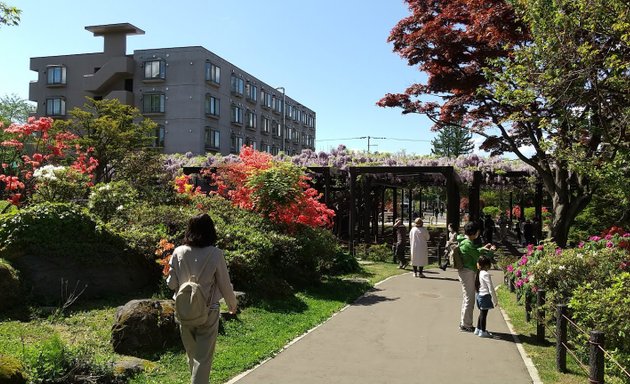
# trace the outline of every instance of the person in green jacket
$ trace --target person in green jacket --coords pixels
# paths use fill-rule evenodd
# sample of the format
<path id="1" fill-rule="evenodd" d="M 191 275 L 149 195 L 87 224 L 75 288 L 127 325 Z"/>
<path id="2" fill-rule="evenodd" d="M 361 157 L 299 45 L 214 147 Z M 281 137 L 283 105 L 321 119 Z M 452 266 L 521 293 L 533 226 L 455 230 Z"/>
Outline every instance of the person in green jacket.
<path id="1" fill-rule="evenodd" d="M 480 235 L 480 230 L 479 225 L 475 222 L 468 222 L 464 227 L 464 236 L 458 236 L 459 248 L 463 263 L 463 268 L 458 271 L 459 279 L 462 285 L 462 291 L 463 297 L 461 311 L 460 330 L 466 332 L 473 332 L 475 329 L 473 325 L 473 315 L 475 299 L 475 278 L 477 270 L 477 262 L 481 254 L 489 254 L 496 249 L 493 245 L 489 243 L 480 248 L 474 244 L 474 240 Z"/>

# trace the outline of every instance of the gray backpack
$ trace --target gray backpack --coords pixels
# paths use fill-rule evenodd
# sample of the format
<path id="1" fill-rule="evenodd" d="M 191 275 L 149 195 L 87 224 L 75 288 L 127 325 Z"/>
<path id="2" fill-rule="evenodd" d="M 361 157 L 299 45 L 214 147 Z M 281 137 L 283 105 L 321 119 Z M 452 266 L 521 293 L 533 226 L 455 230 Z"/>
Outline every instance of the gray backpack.
<path id="1" fill-rule="evenodd" d="M 450 247 L 448 255 L 451 266 L 456 269 L 459 270 L 463 269 L 464 267 L 460 249 L 458 244 L 452 244 Z"/>
<path id="2" fill-rule="evenodd" d="M 175 297 L 175 316 L 177 321 L 184 326 L 194 327 L 202 325 L 207 321 L 208 315 L 208 301 L 202 287 L 197 281 L 197 275 L 190 274 L 190 269 L 184 257 L 182 264 L 189 277 L 189 280 L 180 285 Z M 198 274 L 202 274 L 210 258 L 209 254 Z"/>

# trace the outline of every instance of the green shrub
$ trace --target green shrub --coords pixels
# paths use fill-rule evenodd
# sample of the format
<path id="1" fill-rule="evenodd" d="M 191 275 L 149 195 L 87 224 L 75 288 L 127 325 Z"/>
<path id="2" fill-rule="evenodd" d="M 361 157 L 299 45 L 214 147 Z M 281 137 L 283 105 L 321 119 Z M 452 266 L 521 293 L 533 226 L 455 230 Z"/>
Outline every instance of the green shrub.
<path id="1" fill-rule="evenodd" d="M 176 193 L 171 183 L 172 177 L 164 168 L 164 156 L 157 151 L 147 150 L 128 152 L 124 158 L 116 162 L 115 167 L 115 172 L 111 181 L 126 181 L 137 191 L 139 199 L 145 202 L 158 205 L 175 203 L 176 197 Z"/>
<path id="2" fill-rule="evenodd" d="M 134 188 L 126 181 L 115 181 L 117 182 L 104 183 L 96 185 L 92 190 L 89 196 L 88 207 L 89 211 L 104 222 L 108 222 L 115 216 L 125 219 L 130 213 L 132 208 L 136 203 L 138 195 Z"/>
<path id="3" fill-rule="evenodd" d="M 393 259 L 393 252 L 390 245 L 386 244 L 360 244 L 357 248 L 357 256 L 364 260 L 377 261 L 381 262 L 390 261 Z"/>
<path id="4" fill-rule="evenodd" d="M 100 263 L 107 263 L 107 254 L 120 252 L 126 247 L 122 239 L 95 222 L 87 212 L 75 204 L 69 203 L 40 203 L 10 214 L 0 215 L 0 257 L 10 260 L 27 253 L 33 255 L 74 257 Z"/>
<path id="5" fill-rule="evenodd" d="M 500 212 L 501 214 L 501 210 L 499 207 L 493 206 L 487 206 L 483 208 L 482 211 L 484 215 L 489 215 L 494 218 L 495 217 L 499 216 Z"/>
<path id="6" fill-rule="evenodd" d="M 604 332 L 606 349 L 613 352 L 615 359 L 624 367 L 630 367 L 630 272 L 624 272 L 612 278 L 609 286 L 603 287 L 599 284 L 588 282 L 576 289 L 569 303 L 572 313 L 573 320 L 583 329 L 591 330 L 595 329 Z M 623 374 L 612 364 L 607 364 L 608 373 L 623 378 Z M 587 336 L 582 336 L 581 343 L 575 345 L 587 345 Z M 585 355 L 589 351 L 584 351 Z"/>

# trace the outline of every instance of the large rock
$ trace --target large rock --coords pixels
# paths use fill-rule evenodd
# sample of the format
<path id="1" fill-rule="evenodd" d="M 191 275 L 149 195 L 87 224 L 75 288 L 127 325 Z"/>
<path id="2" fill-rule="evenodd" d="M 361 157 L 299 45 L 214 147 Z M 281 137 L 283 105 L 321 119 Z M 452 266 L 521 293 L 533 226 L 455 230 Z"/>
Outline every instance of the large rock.
<path id="1" fill-rule="evenodd" d="M 4 260 L 0 259 L 0 312 L 18 303 L 20 296 L 20 282 L 16 270 Z"/>
<path id="2" fill-rule="evenodd" d="M 142 300 L 133 300 L 118 309 L 112 329 L 111 341 L 114 351 L 121 354 L 144 357 L 162 351 L 166 348 L 182 346 L 178 328 L 174 315 L 174 300 L 156 300 L 144 299 Z"/>
<path id="3" fill-rule="evenodd" d="M 139 255 L 127 254 L 122 253 L 109 255 L 108 259 L 102 263 L 95 260 L 87 261 L 81 258 L 26 254 L 14 260 L 14 267 L 20 271 L 23 286 L 34 299 L 41 304 L 58 305 L 72 293 L 79 294 L 82 290 L 81 299 L 108 297 L 119 294 L 127 294 L 138 291 L 157 282 L 159 274 L 155 265 Z M 64 293 L 62 298 L 62 288 Z"/>
<path id="4" fill-rule="evenodd" d="M 19 361 L 12 357 L 0 355 L 0 384 L 24 384 L 27 382 L 26 375 L 23 365 Z"/>

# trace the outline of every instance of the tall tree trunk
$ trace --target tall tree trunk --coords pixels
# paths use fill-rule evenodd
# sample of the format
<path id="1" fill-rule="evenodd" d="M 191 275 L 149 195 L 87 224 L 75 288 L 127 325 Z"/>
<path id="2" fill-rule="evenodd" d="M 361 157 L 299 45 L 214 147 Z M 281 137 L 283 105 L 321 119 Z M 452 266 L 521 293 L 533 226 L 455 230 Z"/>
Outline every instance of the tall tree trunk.
<path id="1" fill-rule="evenodd" d="M 568 236 L 570 228 L 577 215 L 583 211 L 592 199 L 592 191 L 589 187 L 588 182 L 585 178 L 570 180 L 571 176 L 563 166 L 556 165 L 554 174 L 547 173 L 542 175 L 543 182 L 547 188 L 551 196 L 553 205 L 553 217 L 550 232 L 550 238 L 559 246 L 564 248 L 567 244 Z"/>

